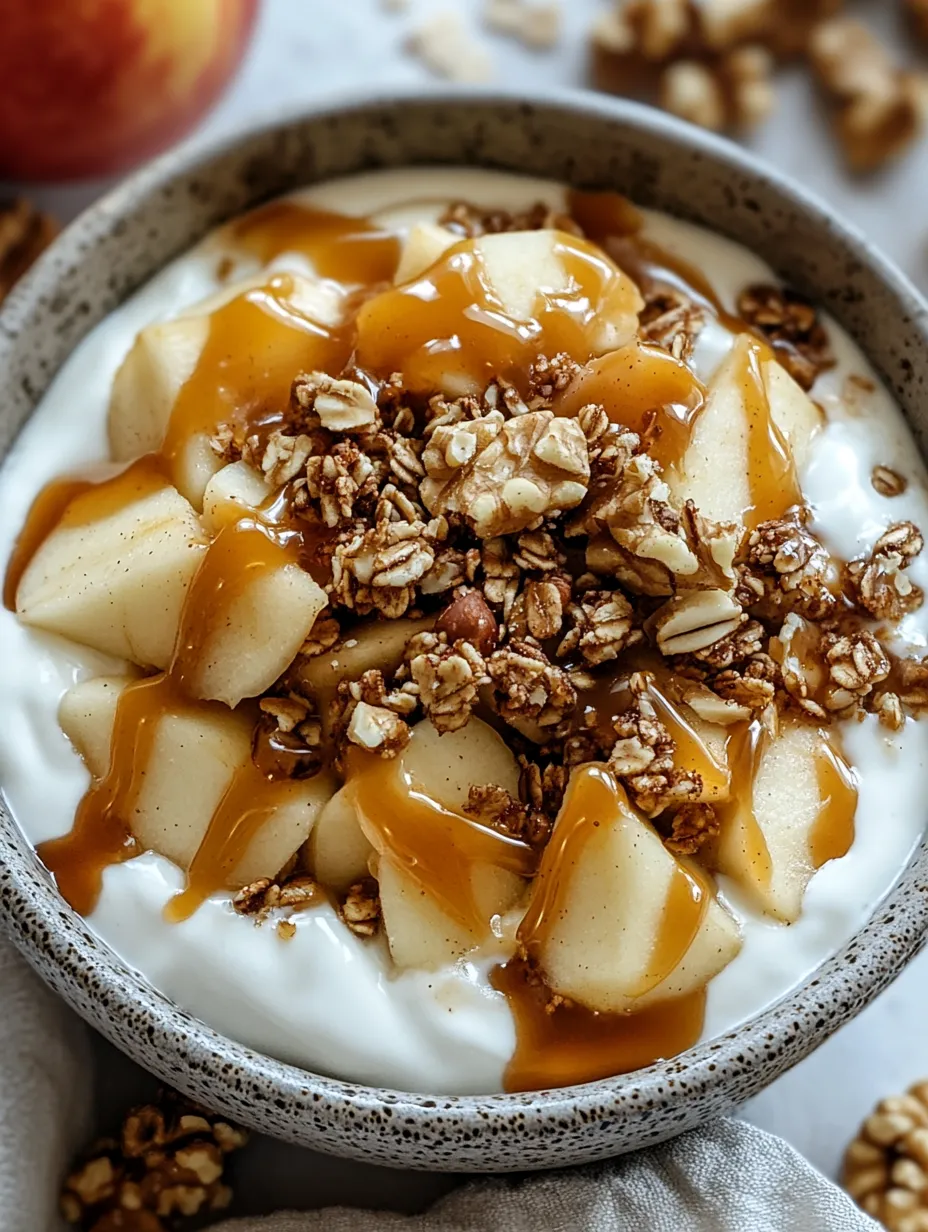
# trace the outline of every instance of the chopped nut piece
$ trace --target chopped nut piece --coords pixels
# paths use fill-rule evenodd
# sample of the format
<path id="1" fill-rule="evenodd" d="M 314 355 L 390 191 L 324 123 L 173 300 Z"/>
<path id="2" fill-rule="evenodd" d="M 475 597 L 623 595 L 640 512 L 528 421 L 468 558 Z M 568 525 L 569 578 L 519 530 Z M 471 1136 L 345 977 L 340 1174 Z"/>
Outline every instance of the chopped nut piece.
<path id="1" fill-rule="evenodd" d="M 514 564 L 524 571 L 547 574 L 559 569 L 565 562 L 565 557 L 550 533 L 543 531 L 532 531 L 521 534 L 518 538 L 513 558 Z"/>
<path id="2" fill-rule="evenodd" d="M 270 487 L 282 487 L 298 476 L 309 459 L 313 446 L 312 438 L 304 434 L 296 437 L 285 435 L 281 430 L 275 430 L 269 438 L 260 461 L 260 468 Z"/>
<path id="3" fill-rule="evenodd" d="M 741 291 L 737 305 L 739 314 L 772 344 L 778 359 L 804 390 L 810 390 L 819 374 L 834 367 L 835 361 L 828 336 L 813 305 L 788 288 L 765 284 L 754 284 Z"/>
<path id="4" fill-rule="evenodd" d="M 871 482 L 874 489 L 879 494 L 887 498 L 892 498 L 904 493 L 908 486 L 908 480 L 889 467 L 883 466 L 875 466 L 871 475 Z"/>
<path id="5" fill-rule="evenodd" d="M 924 104 L 921 85 L 915 74 L 904 72 L 894 65 L 886 49 L 868 27 L 854 20 L 837 18 L 820 24 L 811 36 L 809 46 L 810 62 L 834 108 L 836 130 L 851 168 L 863 172 L 874 170 L 907 148 L 921 132 L 924 124 Z"/>
<path id="6" fill-rule="evenodd" d="M 340 914 L 348 929 L 357 936 L 368 938 L 374 936 L 379 929 L 381 921 L 381 906 L 379 896 L 379 889 L 375 880 L 368 878 L 351 886 L 340 906 Z"/>
<path id="7" fill-rule="evenodd" d="M 445 634 L 449 643 L 464 641 L 471 643 L 483 656 L 489 655 L 496 647 L 498 636 L 498 624 L 480 591 L 472 590 L 458 595 L 436 621 L 436 632 Z"/>
<path id="8" fill-rule="evenodd" d="M 159 1091 L 158 1102 L 131 1109 L 125 1119 L 118 1139 L 98 1140 L 65 1181 L 60 1200 L 61 1211 L 68 1222 L 96 1232 L 115 1232 L 130 1228 L 137 1232 L 165 1232 L 177 1216 L 196 1216 L 225 1209 L 232 1194 L 222 1180 L 227 1155 L 247 1144 L 247 1133 L 170 1090 Z"/>
<path id="9" fill-rule="evenodd" d="M 346 733 L 348 740 L 366 750 L 376 752 L 382 757 L 394 758 L 408 742 L 410 734 L 407 724 L 392 710 L 359 701 L 353 709 Z"/>
<path id="10" fill-rule="evenodd" d="M 436 13 L 421 24 L 408 39 L 407 48 L 436 76 L 459 82 L 485 82 L 493 76 L 492 62 L 485 48 L 471 36 L 458 14 L 450 9 Z"/>
<path id="11" fill-rule="evenodd" d="M 442 733 L 458 730 L 467 724 L 477 700 L 480 686 L 489 682 L 486 663 L 482 654 L 469 641 L 457 640 L 449 645 L 446 634 L 425 632 L 416 635 L 407 646 L 406 659 L 409 674 L 425 713 L 437 730 Z"/>
<path id="12" fill-rule="evenodd" d="M 54 238 L 58 229 L 57 224 L 47 215 L 36 210 L 24 198 L 13 202 L 0 203 L 0 302 L 4 299 L 13 286 L 48 246 Z"/>
<path id="13" fill-rule="evenodd" d="M 772 83 L 773 60 L 769 52 L 759 46 L 746 46 L 734 50 L 711 62 L 681 59 L 669 64 L 660 77 L 660 104 L 666 110 L 702 127 L 715 131 L 754 128 L 768 118 L 774 109 L 776 100 Z"/>
<path id="14" fill-rule="evenodd" d="M 511 35 L 532 49 L 547 49 L 556 45 L 560 37 L 562 16 L 560 0 L 544 0 L 533 4 L 525 0 L 484 0 L 484 22 L 488 28 L 499 33 Z"/>
<path id="15" fill-rule="evenodd" d="M 745 619 L 740 606 L 733 598 L 721 589 L 686 591 L 670 600 L 655 612 L 648 625 L 654 631 L 658 647 L 664 655 L 679 655 L 707 649 L 736 630 Z"/>
<path id="16" fill-rule="evenodd" d="M 431 513 L 462 517 L 482 540 L 514 533 L 580 504 L 586 494 L 589 477 L 589 465 L 586 441 L 578 424 L 570 419 L 557 419 L 549 412 L 531 412 L 501 423 L 488 444 L 478 446 L 474 457 L 447 477 L 444 469 L 434 467 L 419 487 L 423 503 Z"/>
<path id="17" fill-rule="evenodd" d="M 846 1151 L 841 1180 L 848 1193 L 867 1213 L 877 1220 L 890 1232 L 919 1232 L 928 1226 L 928 1082 L 918 1082 L 906 1094 L 883 1099 L 865 1121 Z"/>

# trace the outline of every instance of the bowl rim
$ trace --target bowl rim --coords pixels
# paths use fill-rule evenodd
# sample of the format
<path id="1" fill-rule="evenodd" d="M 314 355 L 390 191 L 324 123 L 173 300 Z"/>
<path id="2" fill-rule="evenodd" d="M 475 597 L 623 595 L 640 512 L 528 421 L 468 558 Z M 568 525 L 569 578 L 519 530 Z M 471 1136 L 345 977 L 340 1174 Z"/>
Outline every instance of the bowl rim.
<path id="1" fill-rule="evenodd" d="M 565 1118 L 598 1120 L 630 1098 L 643 1105 L 700 1092 L 700 1121 L 729 1109 L 810 1052 L 879 993 L 925 943 L 928 932 L 928 888 L 918 881 L 919 864 L 928 865 L 928 843 L 917 845 L 908 865 L 852 939 L 789 994 L 723 1035 L 698 1044 L 680 1056 L 629 1074 L 549 1091 L 448 1096 L 399 1091 L 318 1075 L 243 1046 L 174 1005 L 111 951 L 59 897 L 49 877 L 11 821 L 4 835 L 0 817 L 0 888 L 3 892 L 0 921 L 24 956 L 73 1007 L 118 1046 L 128 1051 L 124 1030 L 162 1042 L 158 1057 L 144 1048 L 144 1064 L 170 1082 L 187 1070 L 179 1085 L 232 1116 L 237 1109 L 234 1092 L 223 1085 L 230 1068 L 299 1105 L 347 1108 L 358 1117 L 390 1115 L 397 1126 L 406 1119 L 420 1128 L 449 1115 L 480 1144 L 492 1123 L 519 1121 L 519 1136 L 529 1139 L 562 1132 Z M 907 278 L 865 239 L 861 231 L 840 219 L 826 203 L 743 148 L 641 104 L 572 90 L 538 92 L 443 88 L 432 91 L 374 90 L 276 110 L 243 129 L 210 142 L 190 141 L 126 178 L 69 224 L 0 308 L 0 371 L 14 350 L 16 330 L 6 324 L 35 311 L 53 294 L 60 274 L 58 257 L 91 249 L 100 231 L 138 210 L 146 198 L 256 137 L 312 120 L 391 109 L 402 114 L 430 108 L 529 106 L 538 117 L 568 111 L 581 123 L 590 118 L 612 120 L 699 152 L 717 169 L 769 187 L 842 245 L 886 287 L 928 347 L 928 306 Z M 368 1160 L 372 1158 L 366 1133 L 334 1144 L 313 1127 L 300 1139 L 320 1149 Z M 761 1040 L 778 1055 L 753 1086 L 747 1044 Z M 590 1149 L 571 1150 L 562 1137 L 557 1158 L 563 1164 L 595 1157 Z M 475 1150 L 461 1163 L 461 1171 L 481 1167 Z M 694 1123 L 685 1120 L 650 1139 L 656 1141 Z M 742 1079 L 737 1097 L 728 1092 L 734 1070 Z M 528 1154 L 518 1167 L 543 1167 Z M 823 998 L 827 998 L 830 1018 L 822 1025 Z"/>

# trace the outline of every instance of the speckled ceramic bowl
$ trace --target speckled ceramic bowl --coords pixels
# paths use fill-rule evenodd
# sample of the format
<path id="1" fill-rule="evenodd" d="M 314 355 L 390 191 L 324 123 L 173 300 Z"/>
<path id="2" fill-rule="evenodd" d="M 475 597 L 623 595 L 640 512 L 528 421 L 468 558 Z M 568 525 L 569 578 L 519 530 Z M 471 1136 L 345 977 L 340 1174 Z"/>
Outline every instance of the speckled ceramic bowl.
<path id="1" fill-rule="evenodd" d="M 4 305 L 0 318 L 0 449 L 6 450 L 62 362 L 80 338 L 138 285 L 217 223 L 282 191 L 362 169 L 413 163 L 468 163 L 563 179 L 577 185 L 617 189 L 638 201 L 712 227 L 756 251 L 793 284 L 822 302 L 855 337 L 896 394 L 921 440 L 928 425 L 928 308 L 899 274 L 824 208 L 742 151 L 649 109 L 587 96 L 527 99 L 482 95 L 433 96 L 349 103 L 288 119 L 238 139 L 208 155 L 175 154 L 132 177 L 67 230 Z M 630 1075 L 548 1093 L 449 1098 L 368 1088 L 307 1073 L 244 1048 L 182 1012 L 121 963 L 65 904 L 7 813 L 0 810 L 0 920 L 33 966 L 78 1012 L 142 1065 L 211 1106 L 257 1129 L 322 1150 L 391 1165 L 438 1170 L 521 1170 L 596 1160 L 666 1139 L 735 1107 L 801 1059 L 875 997 L 924 943 L 928 923 L 928 851 L 923 845 L 896 886 L 862 931 L 797 991 L 738 1029 L 674 1059 Z"/>

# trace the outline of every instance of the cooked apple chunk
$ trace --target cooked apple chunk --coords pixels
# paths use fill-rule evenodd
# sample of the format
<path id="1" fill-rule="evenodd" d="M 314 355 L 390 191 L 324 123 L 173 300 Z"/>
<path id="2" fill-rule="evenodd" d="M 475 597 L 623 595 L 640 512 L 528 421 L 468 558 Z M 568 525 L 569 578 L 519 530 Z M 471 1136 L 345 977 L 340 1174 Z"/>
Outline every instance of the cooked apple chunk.
<path id="1" fill-rule="evenodd" d="M 671 854 L 651 826 L 631 806 L 622 788 L 603 770 L 590 767 L 575 772 L 536 881 L 526 917 L 524 940 L 543 970 L 551 989 L 597 1011 L 622 1012 L 705 986 L 737 954 L 741 944 L 738 925 L 717 900 L 708 884 Z"/>
<path id="2" fill-rule="evenodd" d="M 296 563 L 282 563 L 275 568 L 254 572 L 222 608 L 220 618 L 206 622 L 206 632 L 196 651 L 195 659 L 184 681 L 193 697 L 219 701 L 233 708 L 244 698 L 259 696 L 273 684 L 293 661 L 319 614 L 327 605 L 327 595 L 309 575 Z"/>
<path id="3" fill-rule="evenodd" d="M 537 314 L 545 298 L 576 292 L 579 272 L 591 279 L 595 275 L 582 267 L 592 251 L 584 242 L 550 229 L 485 235 L 475 242 L 475 250 L 479 255 L 488 284 L 508 315 L 518 320 L 529 321 Z M 597 322 L 591 341 L 593 354 L 602 354 L 626 345 L 638 334 L 638 313 L 644 305 L 633 281 L 614 267 L 602 278 L 607 261 L 599 254 L 601 284 L 592 295 L 597 309 Z"/>
<path id="4" fill-rule="evenodd" d="M 253 726 L 247 716 L 210 703 L 191 703 L 160 715 L 126 822 L 142 848 L 160 853 L 186 871 L 195 857 L 212 818 L 237 773 L 250 760 Z M 226 878 L 229 887 L 238 887 L 262 877 L 273 877 L 306 841 L 318 815 L 335 790 L 334 781 L 327 775 L 275 785 L 273 810 Z M 100 781 L 109 769 L 112 738 L 119 698 L 130 681 L 123 677 L 98 677 L 75 686 L 64 696 L 58 715 L 62 728 L 83 759 L 94 780 Z"/>
<path id="5" fill-rule="evenodd" d="M 246 462 L 240 461 L 225 466 L 211 478 L 204 491 L 202 521 L 209 533 L 215 536 L 224 527 L 234 523 L 250 512 L 259 508 L 270 495 L 270 489 L 260 474 Z"/>
<path id="6" fill-rule="evenodd" d="M 331 798 L 321 812 L 309 840 L 306 856 L 310 870 L 320 883 L 342 892 L 369 875 L 371 857 L 375 850 L 361 828 L 349 791 L 343 786 Z"/>
<path id="7" fill-rule="evenodd" d="M 733 878 L 769 915 L 788 924 L 800 918 L 805 890 L 815 870 L 827 860 L 845 855 L 853 839 L 857 792 L 847 765 L 818 728 L 796 721 L 783 722 L 776 738 L 766 736 L 758 725 L 736 737 L 741 743 L 732 753 L 733 799 L 724 809 L 716 859 L 718 870 Z"/>
<path id="8" fill-rule="evenodd" d="M 443 227 L 433 223 L 417 223 L 410 230 L 405 240 L 398 265 L 394 277 L 394 284 L 399 285 L 412 281 L 420 275 L 460 239 Z"/>
<path id="9" fill-rule="evenodd" d="M 697 417 L 687 449 L 680 463 L 668 472 L 667 480 L 679 501 L 692 500 L 703 516 L 719 521 L 747 521 L 751 524 L 780 516 L 801 498 L 794 470 L 805 463 L 813 434 L 822 424 L 818 409 L 775 360 L 767 360 L 759 350 L 752 359 L 753 341 L 746 335 L 739 338 L 713 379 L 705 407 Z"/>
<path id="10" fill-rule="evenodd" d="M 24 623 L 59 634 L 100 651 L 145 666 L 164 668 L 170 661 L 186 592 L 206 552 L 206 536 L 191 506 L 173 487 L 163 486 L 86 522 L 80 518 L 80 496 L 64 519 L 38 549 L 20 581 L 16 598 L 17 614 Z"/>

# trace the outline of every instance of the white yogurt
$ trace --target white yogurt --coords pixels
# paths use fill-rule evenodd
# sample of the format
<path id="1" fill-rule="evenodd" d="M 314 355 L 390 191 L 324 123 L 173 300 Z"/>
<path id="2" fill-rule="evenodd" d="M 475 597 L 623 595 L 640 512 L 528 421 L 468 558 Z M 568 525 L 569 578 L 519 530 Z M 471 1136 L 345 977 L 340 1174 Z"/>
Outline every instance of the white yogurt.
<path id="1" fill-rule="evenodd" d="M 464 963 L 442 972 L 393 974 L 383 941 L 363 942 L 346 931 L 328 906 L 295 915 L 296 934 L 290 941 L 233 913 L 227 895 L 215 895 L 182 925 L 165 923 L 161 909 L 182 883 L 178 868 L 152 853 L 107 869 L 90 926 L 130 964 L 179 1005 L 241 1042 L 290 1062 L 362 1082 L 437 1093 L 498 1091 L 516 1038 L 508 1003 L 488 985 L 486 965 Z M 928 723 L 909 723 L 895 736 L 870 720 L 846 727 L 843 746 L 861 778 L 855 841 L 849 855 L 820 869 L 808 887 L 802 917 L 792 927 L 775 924 L 757 914 L 727 882 L 721 892 L 743 923 L 745 948 L 710 985 L 706 1036 L 721 1033 L 780 998 L 851 937 L 896 880 L 925 824 L 920 788 L 928 761 Z M 835 553 L 848 559 L 869 547 L 890 522 L 908 518 L 928 528 L 928 483 L 914 443 L 898 410 L 849 338 L 828 322 L 840 366 L 820 379 L 813 394 L 827 409 L 829 424 L 816 440 L 801 486 L 815 513 L 814 529 Z M 4 565 L 35 494 L 49 478 L 106 455 L 105 422 L 111 379 L 141 326 L 172 316 L 216 289 L 217 243 L 213 238 L 173 263 L 89 335 L 63 367 L 0 471 L 0 564 Z M 119 669 L 119 664 L 67 641 L 22 627 L 9 612 L 0 613 L 0 687 L 9 716 L 0 731 L 0 781 L 12 814 L 34 844 L 68 832 L 89 778 L 56 722 L 59 699 L 76 680 Z M 488 171 L 429 169 L 361 175 L 300 194 L 323 208 L 373 215 L 396 227 L 438 216 L 448 199 L 465 198 L 490 208 L 524 209 L 540 199 L 557 208 L 565 202 L 561 186 Z M 705 272 L 727 308 L 747 282 L 773 280 L 769 268 L 740 247 L 686 223 L 647 213 L 646 234 Z M 701 339 L 694 360 L 702 378 L 709 378 L 732 342 L 724 328 L 712 326 Z M 888 501 L 873 490 L 869 475 L 875 464 L 889 465 L 911 480 L 906 494 Z M 928 610 L 905 618 L 899 642 L 919 654 L 928 643 Z M 841 394 L 851 374 L 873 381 L 870 393 L 858 387 L 852 403 Z M 920 558 L 911 569 L 914 581 L 928 589 L 928 561 Z M 304 272 L 304 258 L 284 255 L 274 266 Z M 252 273 L 254 265 L 243 259 L 233 275 Z"/>

